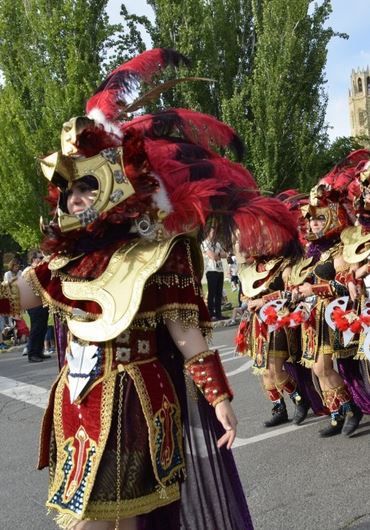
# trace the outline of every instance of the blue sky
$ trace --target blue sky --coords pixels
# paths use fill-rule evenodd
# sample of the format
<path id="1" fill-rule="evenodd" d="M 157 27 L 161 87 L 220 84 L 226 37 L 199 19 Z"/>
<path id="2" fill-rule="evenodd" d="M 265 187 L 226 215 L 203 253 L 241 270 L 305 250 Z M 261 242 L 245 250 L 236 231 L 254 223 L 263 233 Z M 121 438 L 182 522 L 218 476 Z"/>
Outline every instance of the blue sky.
<path id="1" fill-rule="evenodd" d="M 329 133 L 331 139 L 341 136 L 350 136 L 349 110 L 348 103 L 348 92 L 350 85 L 350 77 L 352 69 L 365 68 L 370 64 L 370 0 L 332 0 L 333 11 L 328 24 L 336 31 L 346 33 L 350 36 L 348 40 L 333 38 L 328 49 L 328 58 L 326 70 L 327 83 L 326 87 L 329 98 L 327 110 L 327 122 L 331 127 Z M 144 0 L 125 0 L 125 4 L 129 12 L 133 12 L 139 15 L 144 14 L 149 16 L 152 12 Z M 108 10 L 112 20 L 117 21 L 119 17 L 119 11 L 122 0 L 110 0 Z"/>

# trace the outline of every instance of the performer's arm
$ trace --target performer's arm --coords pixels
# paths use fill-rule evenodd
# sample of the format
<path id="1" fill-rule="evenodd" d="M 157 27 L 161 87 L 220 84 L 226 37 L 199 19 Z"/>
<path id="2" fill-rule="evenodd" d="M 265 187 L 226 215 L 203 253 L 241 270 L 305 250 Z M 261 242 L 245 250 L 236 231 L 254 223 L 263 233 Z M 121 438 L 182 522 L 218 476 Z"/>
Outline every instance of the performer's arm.
<path id="1" fill-rule="evenodd" d="M 186 370 L 203 393 L 208 402 L 215 406 L 216 415 L 226 432 L 218 441 L 218 447 L 225 445 L 229 450 L 235 438 L 237 421 L 230 403 L 232 397 L 232 393 L 228 385 L 224 371 L 217 352 L 213 352 L 209 350 L 208 345 L 200 330 L 196 328 L 192 328 L 184 329 L 180 321 L 176 321 L 166 320 L 166 324 L 172 338 L 184 357 Z"/>
<path id="2" fill-rule="evenodd" d="M 19 277 L 17 281 L 13 283 L 0 286 L 0 314 L 11 315 L 11 316 L 18 315 L 23 310 L 42 305 L 41 299 L 33 292 L 31 288 L 26 282 L 23 277 Z"/>
<path id="3" fill-rule="evenodd" d="M 40 297 L 36 295 L 29 284 L 25 280 L 23 277 L 20 277 L 17 282 L 19 290 L 20 296 L 20 303 L 22 310 L 28 309 L 42 305 L 42 301 Z"/>

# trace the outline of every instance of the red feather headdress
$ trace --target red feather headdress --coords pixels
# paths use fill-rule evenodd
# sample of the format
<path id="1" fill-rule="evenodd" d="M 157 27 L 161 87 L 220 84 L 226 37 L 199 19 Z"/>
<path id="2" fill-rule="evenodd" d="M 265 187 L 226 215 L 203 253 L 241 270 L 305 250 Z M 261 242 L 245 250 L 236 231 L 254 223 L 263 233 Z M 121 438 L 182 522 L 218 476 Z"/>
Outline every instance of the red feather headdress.
<path id="1" fill-rule="evenodd" d="M 86 231 L 93 233 L 95 238 L 105 238 L 112 225 L 126 225 L 134 220 L 138 229 L 158 226 L 163 236 L 186 232 L 209 225 L 216 227 L 216 235 L 229 249 L 237 236 L 241 252 L 247 255 L 275 256 L 280 254 L 298 236 L 296 219 L 284 204 L 275 199 L 262 197 L 252 174 L 240 164 L 230 160 L 216 150 L 232 148 L 240 160 L 243 153 L 243 144 L 233 129 L 211 116 L 185 109 L 170 109 L 140 116 L 125 121 L 121 120 L 123 106 L 127 106 L 128 98 L 140 81 L 150 83 L 154 75 L 170 65 L 188 64 L 186 58 L 172 49 L 155 49 L 144 53 L 115 69 L 87 102 L 86 111 L 89 118 L 78 132 L 75 146 L 80 156 L 90 157 L 109 147 L 123 146 L 124 170 L 136 193 L 100 215 L 98 219 L 86 227 Z M 50 248 L 66 248 L 79 235 L 71 233 L 64 235 L 55 230 L 53 236 L 48 239 Z M 55 207 L 55 195 L 51 193 L 48 197 Z"/>

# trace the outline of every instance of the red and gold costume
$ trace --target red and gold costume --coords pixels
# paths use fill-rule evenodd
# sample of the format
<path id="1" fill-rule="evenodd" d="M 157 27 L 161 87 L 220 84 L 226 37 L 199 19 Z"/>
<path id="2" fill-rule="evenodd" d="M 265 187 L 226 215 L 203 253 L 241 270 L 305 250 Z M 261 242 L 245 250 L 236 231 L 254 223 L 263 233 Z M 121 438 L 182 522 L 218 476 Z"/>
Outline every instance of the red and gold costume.
<path id="1" fill-rule="evenodd" d="M 262 199 L 252 176 L 245 168 L 217 154 L 211 147 L 232 147 L 241 152 L 241 142 L 233 130 L 210 116 L 179 108 L 122 121 L 122 114 L 139 108 L 123 100 L 138 81 L 151 82 L 152 76 L 170 64 L 176 66 L 187 59 L 173 50 L 158 49 L 145 52 L 113 71 L 86 104 L 87 117 L 74 118 L 62 125 L 62 150 L 40 160 L 43 172 L 49 182 L 49 197 L 54 219 L 44 227 L 43 248 L 51 257 L 24 277 L 35 293 L 63 323 L 62 371 L 53 387 L 42 426 L 39 468 L 50 466 L 50 482 L 47 506 L 56 510 L 59 526 L 69 530 L 80 520 L 116 521 L 135 516 L 151 530 L 170 528 L 174 530 L 225 526 L 231 530 L 252 530 L 252 524 L 231 452 L 217 446 L 217 439 L 224 433 L 213 409 L 232 395 L 217 352 L 195 350 L 185 363 L 165 324 L 174 321 L 179 327 L 200 329 L 201 344 L 212 329 L 200 288 L 202 269 L 199 248 L 194 235 L 211 218 L 227 218 L 228 238 L 245 223 L 250 225 L 246 205 Z M 0 289 L 0 312 L 13 314 L 20 312 L 16 286 Z M 86 186 L 93 197 L 85 208 L 70 209 L 67 202 L 78 186 Z M 211 494 L 198 495 L 199 484 L 210 485 Z M 142 106 L 153 100 L 152 96 L 139 98 Z M 248 246 L 248 236 L 242 240 L 242 246 Z M 234 218 L 225 215 L 225 205 Z M 213 493 L 217 481 L 217 497 Z"/>
<path id="2" fill-rule="evenodd" d="M 340 240 L 340 235 L 347 226 L 352 224 L 354 220 L 350 194 L 348 190 L 353 181 L 357 154 L 353 153 L 342 162 L 338 164 L 311 190 L 309 203 L 301 209 L 308 222 L 307 240 L 310 242 L 306 250 L 306 258 L 297 263 L 292 272 L 292 283 L 303 293 L 311 292 L 304 300 L 310 310 L 310 316 L 302 325 L 302 364 L 312 368 L 322 392 L 323 402 L 331 413 L 331 422 L 328 427 L 320 431 L 321 436 L 326 437 L 341 433 L 349 436 L 355 431 L 362 417 L 362 413 L 354 401 L 346 382 L 334 367 L 331 359 L 335 358 L 339 361 L 353 358 L 357 349 L 357 337 L 355 333 L 345 341 L 341 331 L 333 324 L 332 315 L 338 297 L 348 296 L 347 283 L 352 274 L 349 265 L 343 258 L 343 245 Z"/>
<path id="3" fill-rule="evenodd" d="M 171 252 L 163 266 L 151 276 L 147 283 L 138 311 L 127 329 L 110 341 L 93 343 L 80 342 L 81 347 L 95 346 L 95 363 L 88 382 L 71 404 L 69 387 L 70 367 L 65 364 L 55 385 L 45 417 L 41 439 L 40 468 L 49 465 L 49 455 L 53 471 L 47 506 L 78 517 L 114 519 L 118 509 L 120 518 L 147 512 L 178 499 L 180 494 L 179 482 L 184 472 L 181 411 L 173 384 L 158 357 L 160 348 L 156 335 L 158 326 L 163 325 L 166 319 L 181 320 L 184 326 L 200 327 L 205 335 L 211 330 L 208 315 L 200 293 L 199 278 L 194 277 L 191 247 L 195 245 L 191 240 L 181 238 L 174 242 Z M 79 258 L 57 271 L 50 271 L 53 260 L 29 271 L 27 279 L 46 304 L 59 315 L 69 316 L 78 308 L 89 320 L 99 317 L 100 307 L 91 302 L 78 302 L 70 300 L 63 295 L 63 282 L 91 279 L 96 270 L 100 271 L 99 252 L 94 259 Z M 117 502 L 116 476 L 120 470 L 119 498 Z M 115 458 L 118 444 L 121 450 L 120 459 Z M 164 354 L 169 356 L 177 354 L 171 349 Z M 112 486 L 106 490 L 106 481 Z M 71 337 L 72 344 L 78 339 Z M 50 421 L 54 411 L 54 422 Z"/>

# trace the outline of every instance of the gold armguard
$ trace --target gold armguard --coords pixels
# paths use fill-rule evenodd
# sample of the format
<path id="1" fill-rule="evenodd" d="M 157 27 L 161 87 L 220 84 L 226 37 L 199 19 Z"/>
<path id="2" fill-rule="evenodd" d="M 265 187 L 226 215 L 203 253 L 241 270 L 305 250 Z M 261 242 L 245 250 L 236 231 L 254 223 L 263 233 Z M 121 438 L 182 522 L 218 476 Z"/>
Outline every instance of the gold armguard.
<path id="1" fill-rule="evenodd" d="M 217 404 L 226 399 L 233 399 L 233 393 L 230 387 L 219 356 L 218 351 L 207 350 L 198 354 L 187 360 L 184 364 L 185 371 L 190 375 L 196 385 L 203 394 L 208 403 L 215 407 Z"/>

